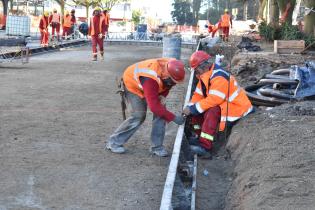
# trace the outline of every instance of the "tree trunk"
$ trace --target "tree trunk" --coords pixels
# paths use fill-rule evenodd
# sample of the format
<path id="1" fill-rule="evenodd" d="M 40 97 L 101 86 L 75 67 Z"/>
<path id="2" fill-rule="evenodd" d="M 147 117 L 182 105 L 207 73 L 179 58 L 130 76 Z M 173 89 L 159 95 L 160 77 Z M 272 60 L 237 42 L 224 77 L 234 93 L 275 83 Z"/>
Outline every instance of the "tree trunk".
<path id="1" fill-rule="evenodd" d="M 6 17 L 7 14 L 8 6 L 8 1 L 6 0 L 2 0 L 3 6 L 3 13 Z"/>
<path id="2" fill-rule="evenodd" d="M 248 0 L 244 0 L 243 3 L 243 19 L 246 20 L 247 20 L 248 14 Z"/>
<path id="3" fill-rule="evenodd" d="M 279 8 L 277 3 L 276 0 L 270 0 L 270 12 L 269 21 L 270 25 L 274 26 L 278 26 L 279 24 Z"/>
<path id="4" fill-rule="evenodd" d="M 311 13 L 305 16 L 304 19 L 304 31 L 306 34 L 315 36 L 314 32 L 315 26 L 315 12 L 311 12 Z M 305 3 L 305 7 L 310 8 L 315 8 L 315 1 L 313 0 L 305 0 L 304 3 Z"/>
<path id="5" fill-rule="evenodd" d="M 259 20 L 264 20 L 264 11 L 266 7 L 267 0 L 261 0 L 259 1 L 260 5 L 259 3 L 259 9 L 258 16 Z"/>
<path id="6" fill-rule="evenodd" d="M 64 1 L 61 1 L 60 3 L 61 15 L 62 19 L 61 17 L 61 25 L 63 25 L 64 21 L 64 13 L 65 5 Z"/>
<path id="7" fill-rule="evenodd" d="M 87 21 L 88 23 L 89 15 L 89 6 L 86 6 L 86 15 Z"/>
<path id="8" fill-rule="evenodd" d="M 288 24 L 292 24 L 292 18 L 293 12 L 296 2 L 296 0 L 277 0 L 278 5 L 281 12 L 281 22 L 287 22 Z"/>

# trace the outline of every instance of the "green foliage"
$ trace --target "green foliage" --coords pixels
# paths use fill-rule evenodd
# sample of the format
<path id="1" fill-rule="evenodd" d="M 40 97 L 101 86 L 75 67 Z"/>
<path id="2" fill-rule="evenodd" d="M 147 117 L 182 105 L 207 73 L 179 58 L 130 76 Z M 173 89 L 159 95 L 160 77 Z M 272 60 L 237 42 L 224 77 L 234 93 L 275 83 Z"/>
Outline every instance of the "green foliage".
<path id="1" fill-rule="evenodd" d="M 262 22 L 259 26 L 259 31 L 260 35 L 264 37 L 266 41 L 281 40 L 304 40 L 306 45 L 306 46 L 310 44 L 315 41 L 315 37 L 307 35 L 301 32 L 297 26 L 293 26 L 288 23 L 284 23 L 284 24 L 278 27 L 275 27 L 268 24 L 265 23 L 267 22 Z"/>
<path id="2" fill-rule="evenodd" d="M 275 28 L 270 25 L 269 26 L 266 22 L 262 22 L 259 26 L 258 28 L 259 30 L 260 35 L 264 37 L 266 41 L 271 41 L 275 40 L 275 32 L 276 32 Z"/>
<path id="3" fill-rule="evenodd" d="M 182 25 L 186 24 L 187 25 L 192 25 L 193 21 L 193 15 L 191 11 L 191 5 L 189 1 L 187 1 L 175 0 L 173 4 L 172 2 L 172 5 L 174 9 L 171 13 L 173 19 L 177 24 Z"/>
<path id="4" fill-rule="evenodd" d="M 134 24 L 137 25 L 140 23 L 141 11 L 139 10 L 133 10 L 132 13 L 132 22 L 136 23 Z"/>

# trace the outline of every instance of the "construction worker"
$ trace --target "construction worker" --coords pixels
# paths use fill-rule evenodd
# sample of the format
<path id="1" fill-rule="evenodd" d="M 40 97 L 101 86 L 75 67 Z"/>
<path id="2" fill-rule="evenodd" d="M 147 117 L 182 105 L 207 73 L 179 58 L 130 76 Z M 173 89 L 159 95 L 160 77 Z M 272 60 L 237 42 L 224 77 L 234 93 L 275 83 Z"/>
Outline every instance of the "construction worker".
<path id="1" fill-rule="evenodd" d="M 49 12 L 47 11 L 46 10 L 40 20 L 39 27 L 39 29 L 41 34 L 40 45 L 43 47 L 47 47 L 48 45 L 49 36 L 48 27 L 49 22 L 48 18 L 49 16 Z"/>
<path id="2" fill-rule="evenodd" d="M 54 40 L 55 30 L 56 32 L 58 41 L 60 38 L 60 16 L 57 12 L 57 9 L 53 9 L 53 13 L 50 15 L 49 20 L 50 24 L 52 28 L 52 40 Z"/>
<path id="3" fill-rule="evenodd" d="M 71 12 L 71 25 L 70 34 L 72 34 L 72 38 L 74 39 L 75 37 L 74 36 L 74 32 L 76 25 L 75 27 L 76 23 L 75 10 L 76 9 L 72 9 Z"/>
<path id="4" fill-rule="evenodd" d="M 185 76 L 184 65 L 181 61 L 170 58 L 156 58 L 142 61 L 127 67 L 123 75 L 123 80 L 127 101 L 131 104 L 132 110 L 131 116 L 124 121 L 114 132 L 110 137 L 105 147 L 115 153 L 124 153 L 125 149 L 123 146 L 138 129 L 145 119 L 148 105 L 153 114 L 153 118 L 151 136 L 152 146 L 150 150 L 152 154 L 163 157 L 169 155 L 163 145 L 166 122 L 173 122 L 179 125 L 184 124 L 184 119 L 182 115 L 176 115 L 166 109 L 165 104 L 165 98 L 168 94 L 170 89 L 175 85 L 183 81 Z"/>
<path id="5" fill-rule="evenodd" d="M 97 60 L 97 45 L 99 46 L 100 54 L 102 61 L 104 58 L 104 49 L 103 45 L 105 33 L 105 21 L 101 13 L 102 13 L 100 8 L 98 7 L 97 7 L 94 9 L 93 16 L 90 20 L 89 35 L 91 36 L 92 44 L 93 57 L 92 60 L 95 61 Z"/>
<path id="6" fill-rule="evenodd" d="M 236 79 L 218 65 L 222 56 L 216 56 L 216 64 L 205 51 L 197 51 L 190 56 L 190 65 L 199 80 L 190 102 L 188 106 L 183 109 L 183 114 L 187 116 L 192 116 L 192 128 L 196 136 L 191 138 L 190 141 L 192 151 L 200 155 L 209 155 L 212 148 L 213 141 L 218 129 L 223 132 L 227 124 L 229 129 L 236 121 L 250 113 L 253 109 L 252 105 L 245 92 L 242 88 L 238 86 Z"/>
<path id="7" fill-rule="evenodd" d="M 109 26 L 110 15 L 108 11 L 108 9 L 104 9 L 106 10 L 103 10 L 103 14 L 102 15 L 104 19 L 105 23 L 105 33 L 107 36 L 108 32 Z"/>
<path id="8" fill-rule="evenodd" d="M 230 26 L 232 29 L 232 19 L 230 15 L 229 16 L 229 12 L 228 9 L 225 9 L 224 13 L 221 17 L 221 27 L 223 34 L 223 41 L 228 41 L 229 35 Z"/>
<path id="9" fill-rule="evenodd" d="M 66 36 L 70 35 L 71 31 L 71 27 L 72 25 L 71 21 L 71 17 L 69 13 L 69 11 L 65 11 L 65 15 L 63 19 L 64 23 L 63 21 L 63 33 L 62 35 L 64 39 L 65 39 L 69 38 Z"/>

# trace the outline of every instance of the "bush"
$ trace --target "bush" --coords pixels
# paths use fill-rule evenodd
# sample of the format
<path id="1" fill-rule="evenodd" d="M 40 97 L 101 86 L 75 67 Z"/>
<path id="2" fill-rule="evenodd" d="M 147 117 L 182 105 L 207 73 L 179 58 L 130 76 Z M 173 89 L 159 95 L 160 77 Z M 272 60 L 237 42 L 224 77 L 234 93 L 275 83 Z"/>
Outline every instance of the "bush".
<path id="1" fill-rule="evenodd" d="M 313 42 L 315 41 L 315 37 L 307 35 L 303 33 L 299 30 L 297 26 L 289 25 L 291 24 L 285 23 L 278 27 L 270 26 L 272 25 L 265 23 L 267 22 L 262 22 L 259 26 L 259 31 L 260 35 L 264 37 L 266 41 L 281 40 L 304 40 L 306 45 L 307 46 Z"/>

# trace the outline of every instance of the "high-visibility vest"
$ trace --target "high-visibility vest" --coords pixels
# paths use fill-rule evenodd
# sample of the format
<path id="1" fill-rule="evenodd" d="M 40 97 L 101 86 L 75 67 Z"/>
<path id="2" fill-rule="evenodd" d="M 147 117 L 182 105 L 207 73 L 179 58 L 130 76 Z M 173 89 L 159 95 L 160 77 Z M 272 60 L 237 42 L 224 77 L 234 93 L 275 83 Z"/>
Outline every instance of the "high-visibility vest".
<path id="1" fill-rule="evenodd" d="M 93 17 L 91 17 L 90 20 L 90 26 L 91 32 L 91 36 L 95 35 L 95 31 L 94 26 Z M 99 26 L 99 33 L 102 33 L 102 25 L 104 20 L 103 15 L 100 15 Z"/>
<path id="2" fill-rule="evenodd" d="M 132 65 L 126 68 L 123 75 L 123 79 L 125 86 L 127 90 L 134 94 L 138 95 L 139 97 L 144 98 L 144 95 L 143 88 L 140 81 L 140 77 L 145 77 L 150 78 L 154 80 L 158 83 L 159 89 L 159 93 L 163 92 L 167 89 L 163 84 L 161 77 L 163 69 L 164 68 L 160 66 L 160 63 L 165 63 L 169 61 L 169 58 L 160 58 L 156 59 L 150 59 L 139 62 Z"/>
<path id="3" fill-rule="evenodd" d="M 221 16 L 221 27 L 229 27 L 230 26 L 230 22 L 231 18 L 229 14 L 225 14 Z"/>
<path id="4" fill-rule="evenodd" d="M 65 27 L 69 27 L 70 28 L 72 24 L 71 21 L 71 16 L 69 15 L 64 17 L 64 21 L 63 26 Z"/>
<path id="5" fill-rule="evenodd" d="M 202 113 L 212 107 L 220 106 L 221 112 L 220 131 L 223 131 L 225 127 L 226 121 L 233 122 L 245 116 L 252 111 L 253 107 L 245 92 L 242 88 L 238 86 L 236 79 L 227 72 L 222 69 L 218 66 L 213 65 L 209 71 L 201 75 L 189 105 L 194 105 L 198 112 Z M 228 102 L 228 111 L 227 108 L 227 100 Z"/>
<path id="6" fill-rule="evenodd" d="M 51 22 L 58 23 L 60 23 L 60 15 L 56 13 L 54 13 L 52 14 L 52 18 Z"/>

